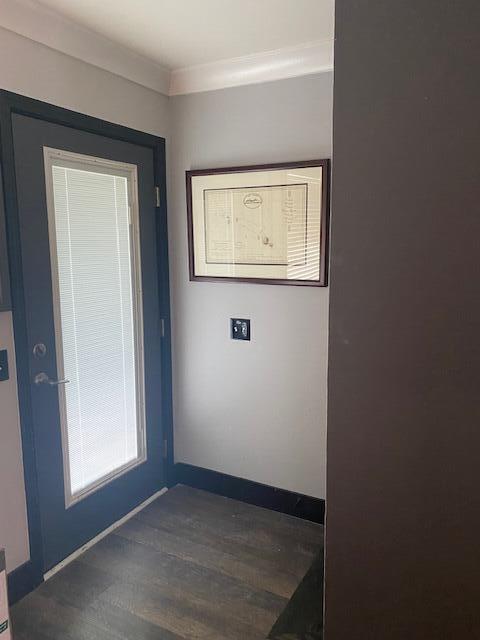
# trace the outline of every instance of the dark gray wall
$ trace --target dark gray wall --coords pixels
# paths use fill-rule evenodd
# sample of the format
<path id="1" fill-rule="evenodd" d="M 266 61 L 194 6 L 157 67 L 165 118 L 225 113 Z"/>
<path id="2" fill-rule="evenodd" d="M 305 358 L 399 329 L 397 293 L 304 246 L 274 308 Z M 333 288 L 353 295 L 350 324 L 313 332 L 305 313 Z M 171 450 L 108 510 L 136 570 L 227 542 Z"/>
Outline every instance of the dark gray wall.
<path id="1" fill-rule="evenodd" d="M 480 152 L 480 2 L 471 0 L 337 0 L 334 105 L 334 137 L 327 492 L 326 601 L 326 640 L 449 640 L 480 638 Z"/>

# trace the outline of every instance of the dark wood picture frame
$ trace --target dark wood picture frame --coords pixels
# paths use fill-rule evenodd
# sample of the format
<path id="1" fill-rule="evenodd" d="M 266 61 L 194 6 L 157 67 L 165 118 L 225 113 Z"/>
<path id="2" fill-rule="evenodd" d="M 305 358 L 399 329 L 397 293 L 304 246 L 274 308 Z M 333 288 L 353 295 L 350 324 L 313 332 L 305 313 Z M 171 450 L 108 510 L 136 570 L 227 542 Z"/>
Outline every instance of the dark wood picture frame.
<path id="1" fill-rule="evenodd" d="M 328 251 L 330 192 L 330 159 L 315 159 L 311 160 L 281 163 L 194 170 L 186 170 L 186 179 L 187 214 L 188 236 L 189 271 L 190 281 L 246 283 L 257 284 L 267 284 L 328 287 Z M 322 209 L 320 233 L 320 271 L 318 280 L 303 280 L 268 278 L 195 275 L 195 256 L 193 218 L 192 187 L 192 178 L 196 176 L 204 176 L 220 174 L 232 174 L 274 170 L 307 168 L 310 167 L 322 167 L 322 186 L 321 203 Z"/>

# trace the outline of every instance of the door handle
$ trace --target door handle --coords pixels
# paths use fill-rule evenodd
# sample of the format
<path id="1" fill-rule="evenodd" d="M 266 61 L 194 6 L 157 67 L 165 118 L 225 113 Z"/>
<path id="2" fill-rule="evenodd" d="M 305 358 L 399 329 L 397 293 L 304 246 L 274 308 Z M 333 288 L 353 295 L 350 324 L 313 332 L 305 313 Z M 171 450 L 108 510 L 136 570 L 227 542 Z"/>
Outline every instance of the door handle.
<path id="1" fill-rule="evenodd" d="M 36 385 L 45 384 L 52 386 L 56 386 L 63 385 L 69 383 L 69 379 L 57 380 L 53 380 L 49 378 L 48 374 L 42 372 L 35 375 L 34 382 Z"/>

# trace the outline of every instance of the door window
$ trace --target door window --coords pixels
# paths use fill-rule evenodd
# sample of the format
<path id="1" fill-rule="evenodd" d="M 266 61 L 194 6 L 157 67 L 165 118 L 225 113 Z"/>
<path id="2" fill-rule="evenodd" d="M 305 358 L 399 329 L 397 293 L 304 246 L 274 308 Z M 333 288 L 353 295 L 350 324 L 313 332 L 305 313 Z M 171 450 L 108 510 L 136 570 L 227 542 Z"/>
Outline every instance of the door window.
<path id="1" fill-rule="evenodd" d="M 66 506 L 70 506 L 146 459 L 144 393 L 143 337 L 137 180 L 136 166 L 52 149 L 44 148 L 48 217 L 57 357 L 57 373 L 61 383 L 58 387 L 62 436 Z"/>

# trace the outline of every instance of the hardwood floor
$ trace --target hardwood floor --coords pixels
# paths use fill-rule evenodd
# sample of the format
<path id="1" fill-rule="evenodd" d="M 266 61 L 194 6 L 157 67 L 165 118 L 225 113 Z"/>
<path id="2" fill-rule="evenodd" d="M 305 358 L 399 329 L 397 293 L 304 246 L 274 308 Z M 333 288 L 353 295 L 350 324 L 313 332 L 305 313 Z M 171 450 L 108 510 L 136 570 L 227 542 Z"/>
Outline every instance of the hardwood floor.
<path id="1" fill-rule="evenodd" d="M 179 484 L 101 541 L 13 607 L 12 626 L 16 640 L 264 640 L 323 544 L 323 526 L 184 486 Z"/>

